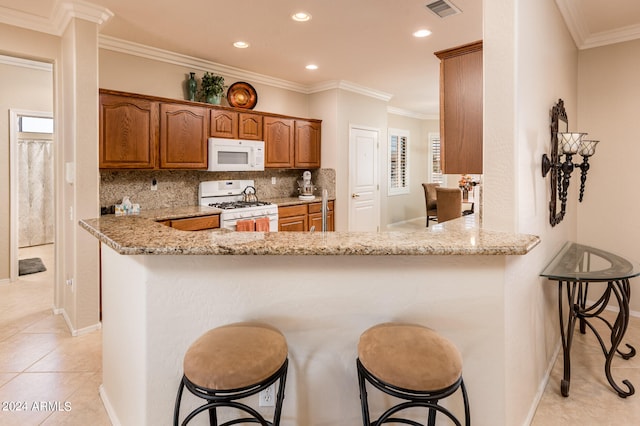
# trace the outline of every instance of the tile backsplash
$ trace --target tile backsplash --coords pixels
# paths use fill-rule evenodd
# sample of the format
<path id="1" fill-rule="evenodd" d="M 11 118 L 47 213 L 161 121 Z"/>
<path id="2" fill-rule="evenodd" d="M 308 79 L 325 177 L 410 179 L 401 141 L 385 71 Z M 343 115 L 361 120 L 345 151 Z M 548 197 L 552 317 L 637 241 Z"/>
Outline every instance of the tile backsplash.
<path id="1" fill-rule="evenodd" d="M 128 196 L 132 203 L 140 204 L 142 210 L 148 210 L 171 207 L 186 206 L 194 206 L 198 204 L 198 189 L 200 181 L 241 179 L 254 180 L 258 199 L 297 196 L 297 180 L 302 179 L 303 170 L 295 170 L 275 169 L 262 172 L 218 172 L 171 170 L 136 170 L 100 171 L 100 207 L 108 207 L 121 202 L 124 196 Z M 312 181 L 317 188 L 315 196 L 321 196 L 323 189 L 327 189 L 330 197 L 335 197 L 335 170 L 331 169 L 312 170 Z M 151 191 L 151 185 L 154 178 L 157 183 L 157 190 Z M 274 176 L 277 183 L 272 184 Z"/>

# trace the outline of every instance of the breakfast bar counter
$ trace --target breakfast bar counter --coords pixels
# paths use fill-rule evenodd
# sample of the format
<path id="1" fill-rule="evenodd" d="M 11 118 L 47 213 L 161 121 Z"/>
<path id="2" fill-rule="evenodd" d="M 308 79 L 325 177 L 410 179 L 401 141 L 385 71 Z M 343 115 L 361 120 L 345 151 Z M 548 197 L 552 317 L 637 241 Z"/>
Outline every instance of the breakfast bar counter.
<path id="1" fill-rule="evenodd" d="M 455 343 L 463 357 L 465 382 L 470 399 L 472 422 L 478 426 L 507 426 L 509 340 L 506 336 L 509 306 L 506 294 L 520 282 L 516 278 L 520 260 L 540 242 L 537 236 L 508 234 L 482 229 L 472 215 L 416 231 L 369 233 L 335 232 L 232 232 L 227 230 L 181 231 L 157 223 L 167 212 L 148 213 L 138 216 L 108 216 L 81 221 L 81 226 L 101 242 L 103 377 L 100 393 L 113 424 L 134 426 L 170 424 L 185 351 L 194 340 L 211 328 L 239 321 L 262 321 L 277 327 L 286 337 L 289 350 L 289 367 L 281 426 L 351 426 L 362 423 L 356 369 L 357 345 L 360 334 L 372 325 L 387 321 L 402 321 L 426 325 Z M 200 402 L 186 394 L 181 405 L 186 413 Z M 458 415 L 463 405 L 454 397 L 445 402 Z M 370 399 L 371 410 L 380 410 L 385 401 Z M 260 407 L 267 415 L 273 407 Z"/>
<path id="2" fill-rule="evenodd" d="M 478 225 L 475 216 L 471 215 L 413 232 L 398 231 L 373 233 L 353 232 L 277 232 L 273 233 L 251 232 L 236 232 L 223 229 L 193 232 L 176 230 L 156 222 L 170 217 L 165 211 L 138 216 L 119 216 L 109 215 L 96 219 L 81 220 L 80 225 L 105 244 L 120 254 L 131 255 L 143 254 L 164 255 L 176 254 L 187 255 L 524 255 L 539 243 L 539 238 L 533 235 L 501 233 L 483 229 Z M 206 208 L 195 207 L 190 214 L 194 216 L 207 213 Z M 180 211 L 183 216 L 188 212 Z M 217 209 L 210 209 L 210 213 Z"/>

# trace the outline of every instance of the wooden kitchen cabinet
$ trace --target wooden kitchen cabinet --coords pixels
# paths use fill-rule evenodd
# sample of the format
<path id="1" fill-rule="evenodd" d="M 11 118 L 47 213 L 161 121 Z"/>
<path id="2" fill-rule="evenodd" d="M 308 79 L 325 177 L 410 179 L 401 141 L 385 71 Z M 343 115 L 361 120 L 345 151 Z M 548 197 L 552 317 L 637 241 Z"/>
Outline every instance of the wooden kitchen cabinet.
<path id="1" fill-rule="evenodd" d="M 483 87 L 482 64 L 482 40 L 451 49 L 435 52 L 436 56 L 441 60 L 440 71 L 440 117 L 441 165 L 443 173 L 450 174 L 482 174 L 483 156 Z"/>
<path id="2" fill-rule="evenodd" d="M 295 150 L 294 168 L 320 168 L 321 162 L 321 123 L 315 121 L 295 120 Z"/>
<path id="3" fill-rule="evenodd" d="M 321 162 L 321 121 L 293 119 L 271 116 L 264 116 L 265 163 L 265 168 L 320 168 Z"/>
<path id="4" fill-rule="evenodd" d="M 207 169 L 208 137 L 216 137 L 265 141 L 265 168 L 312 169 L 321 167 L 321 120 L 291 117 L 256 111 L 245 111 L 234 108 L 215 106 L 194 102 L 169 99 L 139 94 L 100 89 L 100 169 Z"/>
<path id="5" fill-rule="evenodd" d="M 214 137 L 229 138 L 238 139 L 238 113 L 233 111 L 213 109 L 210 112 L 210 136 Z"/>
<path id="6" fill-rule="evenodd" d="M 147 99 L 100 93 L 99 118 L 99 167 L 113 169 L 152 169 L 157 167 L 157 158 L 159 130 L 158 115 L 158 103 Z"/>
<path id="7" fill-rule="evenodd" d="M 212 215 L 177 219 L 173 219 L 169 221 L 164 221 L 163 223 L 176 229 L 187 231 L 196 231 L 210 229 L 220 228 L 220 214 L 215 214 L 217 215 Z"/>
<path id="8" fill-rule="evenodd" d="M 294 168 L 294 120 L 280 117 L 268 116 L 264 116 L 264 123 L 265 159 L 265 168 Z"/>
<path id="9" fill-rule="evenodd" d="M 313 203 L 308 205 L 308 225 L 310 231 L 312 226 L 315 226 L 315 231 L 322 231 L 322 202 L 318 203 Z M 334 201 L 327 201 L 327 218 L 326 223 L 327 227 L 327 231 L 335 231 L 334 222 Z"/>
<path id="10" fill-rule="evenodd" d="M 192 106 L 179 104 L 161 103 L 160 108 L 160 150 L 159 167 L 170 169 L 207 169 L 207 146 L 209 115 L 209 110 L 204 107 Z"/>
<path id="11" fill-rule="evenodd" d="M 282 232 L 291 231 L 303 232 L 308 230 L 308 211 L 306 205 L 298 205 L 294 206 L 278 207 L 278 231 Z"/>
<path id="12" fill-rule="evenodd" d="M 322 202 L 316 202 L 318 203 L 303 204 L 292 206 L 278 207 L 279 223 L 279 231 L 294 231 L 301 232 L 310 231 L 312 226 L 315 226 L 315 231 L 322 231 Z M 327 224 L 327 231 L 334 231 L 334 201 L 328 201 Z"/>
<path id="13" fill-rule="evenodd" d="M 239 125 L 238 135 L 239 139 L 256 140 L 263 140 L 263 116 L 258 114 L 246 113 L 238 113 L 239 117 L 238 127 Z"/>
<path id="14" fill-rule="evenodd" d="M 252 140 L 263 140 L 263 119 L 262 115 L 251 113 L 244 113 L 222 109 L 211 109 L 210 114 L 210 136 L 215 137 L 239 139 Z"/>

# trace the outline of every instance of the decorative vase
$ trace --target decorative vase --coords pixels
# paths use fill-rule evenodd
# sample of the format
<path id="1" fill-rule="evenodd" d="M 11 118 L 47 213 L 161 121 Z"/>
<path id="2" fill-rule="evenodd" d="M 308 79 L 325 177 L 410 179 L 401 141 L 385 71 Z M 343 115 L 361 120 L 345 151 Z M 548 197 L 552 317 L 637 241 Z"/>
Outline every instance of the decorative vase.
<path id="1" fill-rule="evenodd" d="M 466 188 L 463 188 L 462 193 L 463 200 L 468 200 L 468 196 L 469 192 Z"/>
<path id="2" fill-rule="evenodd" d="M 206 96 L 206 102 L 210 104 L 216 105 L 220 105 L 222 95 L 218 94 L 219 95 L 213 94 L 211 94 Z"/>
<path id="3" fill-rule="evenodd" d="M 197 88 L 197 83 L 195 78 L 195 74 L 194 72 L 190 72 L 190 77 L 188 81 L 187 80 L 188 95 L 188 99 L 191 101 L 195 101 L 196 94 Z"/>

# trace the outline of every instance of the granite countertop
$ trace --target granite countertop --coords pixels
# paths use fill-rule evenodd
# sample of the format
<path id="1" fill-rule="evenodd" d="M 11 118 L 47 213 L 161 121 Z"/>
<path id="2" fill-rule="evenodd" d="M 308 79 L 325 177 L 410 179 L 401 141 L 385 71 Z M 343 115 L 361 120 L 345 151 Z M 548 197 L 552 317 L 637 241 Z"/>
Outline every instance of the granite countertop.
<path id="1" fill-rule="evenodd" d="M 219 209 L 204 207 L 186 207 L 177 209 L 149 211 L 133 216 L 122 216 L 106 215 L 99 218 L 80 220 L 80 226 L 120 254 L 129 255 L 151 254 L 156 255 L 397 255 L 525 255 L 540 242 L 539 236 L 498 232 L 483 229 L 477 222 L 474 214 L 412 232 L 394 231 L 373 233 L 357 232 L 275 232 L 271 233 L 255 232 L 236 232 L 225 229 L 197 231 L 181 231 L 156 222 L 158 220 L 219 213 Z"/>

